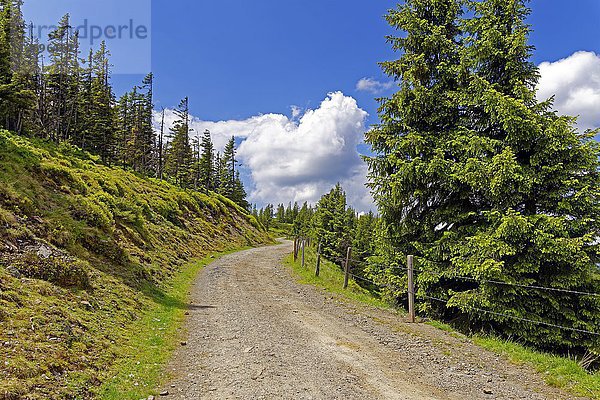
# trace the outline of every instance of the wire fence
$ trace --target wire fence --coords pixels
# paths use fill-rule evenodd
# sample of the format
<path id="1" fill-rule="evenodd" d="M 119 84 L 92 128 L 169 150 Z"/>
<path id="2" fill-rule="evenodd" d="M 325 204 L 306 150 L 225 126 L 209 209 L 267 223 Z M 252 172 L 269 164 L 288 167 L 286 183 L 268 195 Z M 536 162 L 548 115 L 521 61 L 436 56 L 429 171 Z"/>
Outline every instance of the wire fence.
<path id="1" fill-rule="evenodd" d="M 598 333 L 586 330 L 569 327 L 541 321 L 538 321 L 530 319 L 507 314 L 503 313 L 496 312 L 475 307 L 471 306 L 465 306 L 465 308 L 475 311 L 496 316 L 499 316 L 515 320 L 551 327 L 582 333 L 588 334 L 596 336 L 600 336 L 600 333 Z M 426 299 L 443 303 L 447 306 L 448 301 L 430 296 L 417 294 L 416 296 L 422 299 Z"/>
<path id="2" fill-rule="evenodd" d="M 536 285 L 530 285 L 518 283 L 494 280 L 470 277 L 458 275 L 450 274 L 447 275 L 443 273 L 436 272 L 415 268 L 415 272 L 435 274 L 439 277 L 444 277 L 450 279 L 457 279 L 476 282 L 479 283 L 487 283 L 499 285 L 517 287 L 527 289 L 540 290 L 585 296 L 600 297 L 600 293 L 588 292 L 568 289 L 547 287 Z"/>
<path id="3" fill-rule="evenodd" d="M 379 263 L 371 263 L 364 260 L 360 260 L 350 257 L 330 257 L 328 258 L 321 254 L 320 256 L 332 262 L 340 265 L 346 272 L 347 278 L 351 278 L 356 281 L 363 282 L 381 289 L 385 288 L 394 290 L 397 295 L 401 293 L 416 297 L 422 300 L 429 300 L 441 303 L 448 307 L 448 300 L 442 299 L 425 294 L 416 292 L 414 287 L 408 287 L 403 288 L 388 283 L 384 284 L 376 282 L 363 276 L 355 274 L 351 272 L 351 267 L 379 267 L 389 271 L 394 271 L 401 275 L 408 275 L 414 273 L 424 273 L 437 275 L 438 278 L 458 279 L 468 281 L 506 286 L 516 287 L 529 290 L 537 290 L 581 296 L 600 297 L 600 293 L 588 292 L 584 291 L 559 288 L 513 282 L 508 282 L 490 279 L 484 279 L 443 273 L 415 268 L 411 263 L 407 268 L 397 267 L 391 267 L 387 265 Z M 550 327 L 563 330 L 596 336 L 600 336 L 598 332 L 555 324 L 550 322 L 521 317 L 501 312 L 489 310 L 467 305 L 462 305 L 461 307 L 477 313 L 491 315 L 519 321 L 537 325 Z M 347 253 L 350 254 L 350 248 Z M 349 268 L 345 268 L 347 264 Z"/>

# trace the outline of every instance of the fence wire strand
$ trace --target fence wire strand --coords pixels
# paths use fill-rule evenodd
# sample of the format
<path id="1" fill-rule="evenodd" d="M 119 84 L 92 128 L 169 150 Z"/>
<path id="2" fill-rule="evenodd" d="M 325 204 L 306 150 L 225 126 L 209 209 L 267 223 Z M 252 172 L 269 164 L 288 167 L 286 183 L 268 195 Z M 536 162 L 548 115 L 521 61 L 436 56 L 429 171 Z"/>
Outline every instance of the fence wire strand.
<path id="1" fill-rule="evenodd" d="M 552 327 L 566 330 L 598 336 L 600 336 L 600 333 L 575 328 L 567 327 L 559 325 L 546 322 L 533 320 L 531 319 L 514 316 L 507 314 L 482 309 L 475 307 L 469 306 L 465 306 L 472 310 L 492 315 L 499 316 L 530 323 Z M 447 300 L 440 299 L 435 297 L 424 295 L 416 294 L 417 297 L 423 299 L 427 299 L 443 303 L 447 306 Z"/>
<path id="2" fill-rule="evenodd" d="M 546 287 L 537 285 L 530 285 L 515 283 L 494 280 L 484 279 L 480 279 L 471 277 L 456 275 L 450 275 L 446 277 L 449 279 L 459 279 L 471 281 L 481 283 L 490 283 L 499 285 L 510 286 L 528 289 L 541 290 L 565 293 L 569 294 L 573 294 L 585 296 L 600 297 L 600 293 L 587 292 L 567 289 Z M 427 273 L 432 273 L 432 271 L 427 271 L 418 268 L 414 268 L 414 272 Z M 444 273 L 435 272 L 440 277 L 444 276 Z"/>

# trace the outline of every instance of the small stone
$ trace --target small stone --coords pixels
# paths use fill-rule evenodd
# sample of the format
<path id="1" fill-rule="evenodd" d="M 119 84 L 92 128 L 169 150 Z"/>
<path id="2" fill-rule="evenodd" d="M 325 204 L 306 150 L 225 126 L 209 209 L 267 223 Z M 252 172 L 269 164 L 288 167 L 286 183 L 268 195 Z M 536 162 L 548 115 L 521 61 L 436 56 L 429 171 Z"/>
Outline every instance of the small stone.
<path id="1" fill-rule="evenodd" d="M 491 395 L 493 394 L 493 391 L 489 389 L 484 389 L 483 392 L 484 394 Z"/>
<path id="2" fill-rule="evenodd" d="M 167 396 L 169 395 L 169 391 L 167 390 L 160 392 L 160 396 Z"/>
<path id="3" fill-rule="evenodd" d="M 149 396 L 148 396 L 147 400 L 155 400 L 155 396 L 151 395 Z"/>
<path id="4" fill-rule="evenodd" d="M 186 341 L 182 341 L 181 344 L 181 346 L 187 346 L 188 343 Z"/>
<path id="5" fill-rule="evenodd" d="M 19 270 L 14 267 L 14 266 L 10 266 L 6 268 L 6 271 L 13 277 L 19 279 L 23 276 L 22 275 L 19 271 Z"/>
<path id="6" fill-rule="evenodd" d="M 40 258 L 46 259 L 50 257 L 53 253 L 52 249 L 49 246 L 43 245 L 38 249 L 37 254 Z"/>

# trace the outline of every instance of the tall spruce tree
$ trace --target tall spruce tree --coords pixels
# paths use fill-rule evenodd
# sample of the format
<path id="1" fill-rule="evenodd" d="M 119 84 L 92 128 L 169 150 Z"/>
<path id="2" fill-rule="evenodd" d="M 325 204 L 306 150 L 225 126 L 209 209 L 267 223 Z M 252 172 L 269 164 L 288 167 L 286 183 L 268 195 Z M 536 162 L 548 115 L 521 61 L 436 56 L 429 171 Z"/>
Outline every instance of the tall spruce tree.
<path id="1" fill-rule="evenodd" d="M 165 173 L 177 184 L 183 187 L 189 187 L 192 182 L 190 169 L 193 161 L 193 152 L 190 145 L 189 134 L 189 101 L 186 96 L 180 103 L 175 113 L 178 118 L 171 128 L 171 141 L 166 151 L 165 168 Z"/>
<path id="2" fill-rule="evenodd" d="M 248 210 L 250 206 L 247 200 L 247 193 L 245 189 L 240 175 L 240 171 L 239 170 L 235 172 L 234 186 L 233 193 L 231 199 L 232 200 L 241 207 L 246 210 Z"/>
<path id="3" fill-rule="evenodd" d="M 463 323 L 472 328 L 494 330 L 546 348 L 571 348 L 581 346 L 598 349 L 600 342 L 597 336 L 530 322 L 536 321 L 591 331 L 600 326 L 600 298 L 497 284 L 490 281 L 590 292 L 600 291 L 598 270 L 599 204 L 599 145 L 591 140 L 592 133 L 577 133 L 573 118 L 561 117 L 551 111 L 551 101 L 538 103 L 535 98 L 537 71 L 530 61 L 531 48 L 527 43 L 529 28 L 524 21 L 529 12 L 524 0 L 489 0 L 468 2 L 470 18 L 462 18 L 463 11 L 458 0 L 408 0 L 387 16 L 390 25 L 407 33 L 402 37 L 390 37 L 393 48 L 403 53 L 398 60 L 381 64 L 386 73 L 399 81 L 399 92 L 382 102 L 380 110 L 381 123 L 366 135 L 378 156 L 367 158 L 373 191 L 382 216 L 384 242 L 381 247 L 416 254 L 423 273 L 418 276 L 418 294 L 447 300 L 447 304 L 421 299 L 422 311 Z M 386 257 L 396 258 L 390 250 Z"/>
<path id="4" fill-rule="evenodd" d="M 36 82 L 39 72 L 37 61 L 38 48 L 34 40 L 25 34 L 25 26 L 21 9 L 23 3 L 22 0 L 0 0 L 0 126 L 20 134 L 26 129 L 33 130 Z"/>
<path id="5" fill-rule="evenodd" d="M 51 62 L 43 71 L 46 76 L 46 110 L 48 117 L 44 119 L 46 124 L 45 129 L 49 138 L 55 141 L 61 141 L 68 140 L 75 136 L 75 130 L 77 126 L 77 112 L 79 89 L 80 66 L 79 61 L 79 46 L 78 33 L 72 31 L 69 14 L 65 14 L 61 20 L 55 30 L 49 34 L 48 48 Z"/>
<path id="6" fill-rule="evenodd" d="M 200 184 L 204 189 L 206 191 L 211 191 L 215 190 L 214 161 L 215 161 L 214 146 L 212 142 L 210 130 L 206 130 L 204 131 L 200 145 L 201 153 L 199 161 L 199 178 Z"/>
<path id="7" fill-rule="evenodd" d="M 157 150 L 156 148 L 157 156 L 157 166 L 156 170 L 157 172 L 157 176 L 159 179 L 163 179 L 164 167 L 165 146 L 164 139 L 165 112 L 164 107 L 161 113 L 161 119 L 160 130 L 158 135 Z"/>
<path id="8" fill-rule="evenodd" d="M 90 134 L 87 142 L 89 146 L 90 151 L 100 156 L 104 162 L 110 162 L 115 160 L 115 130 L 114 123 L 115 119 L 114 112 L 115 97 L 110 82 L 110 64 L 109 59 L 110 53 L 106 47 L 106 43 L 102 41 L 98 50 L 93 56 L 93 73 L 91 89 L 91 115 Z"/>
<path id="9" fill-rule="evenodd" d="M 329 193 L 321 197 L 317 205 L 312 220 L 314 237 L 322 242 L 322 251 L 325 256 L 333 260 L 345 256 L 347 247 L 352 245 L 349 214 L 347 209 L 346 194 L 340 184 L 337 184 Z M 294 221 L 298 220 L 301 210 L 296 215 Z M 297 204 L 293 207 L 296 208 Z"/>
<path id="10" fill-rule="evenodd" d="M 75 134 L 71 142 L 83 149 L 91 150 L 90 145 L 88 142 L 92 134 L 93 126 L 93 115 L 92 111 L 93 105 L 93 98 L 94 62 L 93 51 L 91 48 L 86 59 L 82 59 L 82 65 L 80 71 L 80 90 L 77 107 L 79 116 Z"/>
<path id="11" fill-rule="evenodd" d="M 276 219 L 278 223 L 285 223 L 285 208 L 284 204 L 279 204 L 277 208 L 276 215 Z"/>
<path id="12" fill-rule="evenodd" d="M 154 105 L 153 101 L 154 75 L 150 73 L 143 79 L 141 88 L 142 92 L 140 97 L 139 110 L 139 134 L 137 138 L 138 158 L 138 162 L 139 166 L 137 170 L 148 175 L 155 174 L 155 160 L 156 134 L 154 130 L 153 121 L 153 115 Z"/>
<path id="13" fill-rule="evenodd" d="M 227 143 L 224 150 L 223 155 L 223 161 L 224 167 L 223 171 L 223 176 L 221 180 L 222 190 L 222 194 L 227 197 L 233 200 L 236 187 L 236 162 L 235 141 L 234 137 L 232 137 Z"/>

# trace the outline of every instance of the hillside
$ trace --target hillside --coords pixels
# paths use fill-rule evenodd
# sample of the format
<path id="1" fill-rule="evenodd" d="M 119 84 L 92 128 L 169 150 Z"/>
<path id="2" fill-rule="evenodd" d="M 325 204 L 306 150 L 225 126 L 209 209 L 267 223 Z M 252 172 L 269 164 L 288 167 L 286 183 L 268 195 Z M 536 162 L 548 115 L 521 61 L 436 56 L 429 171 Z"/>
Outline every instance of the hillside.
<path id="1" fill-rule="evenodd" d="M 165 182 L 146 178 L 118 168 L 100 165 L 98 159 L 65 144 L 57 146 L 30 140 L 0 130 L 0 350 L 3 354 L 0 366 L 0 399 L 90 398 L 111 373 L 111 368 L 118 356 L 118 351 L 135 333 L 130 331 L 132 324 L 154 305 L 163 301 L 170 281 L 187 264 L 212 252 L 269 242 L 268 236 L 254 218 L 224 197 L 182 190 Z"/>

